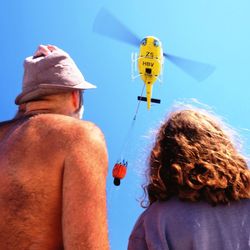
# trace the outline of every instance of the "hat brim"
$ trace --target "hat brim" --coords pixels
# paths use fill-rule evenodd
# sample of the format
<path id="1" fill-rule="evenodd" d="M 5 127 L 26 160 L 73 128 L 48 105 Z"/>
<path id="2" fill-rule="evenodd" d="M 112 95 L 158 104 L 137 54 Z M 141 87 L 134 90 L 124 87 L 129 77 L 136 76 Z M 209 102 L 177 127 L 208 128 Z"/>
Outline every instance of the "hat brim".
<path id="1" fill-rule="evenodd" d="M 96 86 L 86 81 L 85 81 L 81 83 L 73 86 L 68 86 L 57 84 L 45 84 L 47 83 L 40 84 L 34 89 L 29 90 L 31 91 L 27 91 L 23 92 L 16 97 L 15 102 L 18 106 L 19 105 L 32 100 L 43 96 L 48 95 L 76 90 L 83 90 L 96 88 Z"/>

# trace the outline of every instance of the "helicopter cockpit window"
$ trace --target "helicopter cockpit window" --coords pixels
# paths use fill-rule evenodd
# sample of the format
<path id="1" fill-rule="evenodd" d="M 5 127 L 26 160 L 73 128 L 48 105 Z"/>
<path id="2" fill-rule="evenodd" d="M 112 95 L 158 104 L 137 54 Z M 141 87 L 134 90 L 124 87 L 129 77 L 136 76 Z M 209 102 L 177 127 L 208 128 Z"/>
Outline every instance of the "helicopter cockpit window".
<path id="1" fill-rule="evenodd" d="M 145 46 L 147 42 L 147 39 L 145 38 L 141 41 L 141 45 Z"/>
<path id="2" fill-rule="evenodd" d="M 160 46 L 160 42 L 159 41 L 155 39 L 154 41 L 154 45 L 155 47 L 159 47 Z"/>

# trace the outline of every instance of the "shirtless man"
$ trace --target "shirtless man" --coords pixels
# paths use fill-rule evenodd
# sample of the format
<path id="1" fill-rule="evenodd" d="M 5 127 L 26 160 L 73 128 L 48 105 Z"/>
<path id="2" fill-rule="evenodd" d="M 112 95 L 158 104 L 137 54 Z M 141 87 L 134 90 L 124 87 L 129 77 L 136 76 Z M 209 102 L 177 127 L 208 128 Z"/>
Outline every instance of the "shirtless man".
<path id="1" fill-rule="evenodd" d="M 0 124 L 0 250 L 7 250 L 54 250 L 61 249 L 74 250 L 109 249 L 106 212 L 106 194 L 107 154 L 105 142 L 102 132 L 92 123 L 79 120 L 82 103 L 81 90 L 95 87 L 86 82 L 78 69 L 68 54 L 54 46 L 40 46 L 34 56 L 26 59 L 22 93 L 16 99 L 16 103 L 22 106 L 23 115 L 18 116 L 10 122 Z"/>

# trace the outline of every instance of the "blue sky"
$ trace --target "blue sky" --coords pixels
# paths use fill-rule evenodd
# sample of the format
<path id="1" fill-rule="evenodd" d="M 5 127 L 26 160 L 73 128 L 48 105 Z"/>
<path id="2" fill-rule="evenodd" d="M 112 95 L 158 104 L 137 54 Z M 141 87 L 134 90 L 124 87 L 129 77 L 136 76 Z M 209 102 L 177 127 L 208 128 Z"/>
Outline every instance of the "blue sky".
<path id="1" fill-rule="evenodd" d="M 20 91 L 23 71 L 22 64 L 25 57 L 31 55 L 39 44 L 54 44 L 68 52 L 76 62 L 87 80 L 99 86 L 96 90 L 91 90 L 85 93 L 85 119 L 95 122 L 104 132 L 109 152 L 109 172 L 107 189 L 108 195 L 109 234 L 112 250 L 121 250 L 126 249 L 128 238 L 136 219 L 143 210 L 137 200 L 142 195 L 141 186 L 144 182 L 143 174 L 146 167 L 145 163 L 153 139 L 151 131 L 157 128 L 162 120 L 175 102 L 194 98 L 210 106 L 217 115 L 221 116 L 243 136 L 245 144 L 245 152 L 249 153 L 250 135 L 248 129 L 250 125 L 249 113 L 250 109 L 250 76 L 249 65 L 250 51 L 249 47 L 250 41 L 249 21 L 250 2 L 246 0 L 235 1 L 231 0 L 194 0 L 184 1 L 156 0 L 152 2 L 147 0 L 105 1 L 56 0 L 52 1 L 11 0 L 0 2 L 0 48 L 1 58 L 0 62 L 1 70 L 0 99 L 0 119 L 5 120 L 11 118 L 17 110 L 13 100 Z M 141 38 L 148 35 L 154 35 L 162 41 L 165 52 L 209 63 L 216 66 L 216 71 L 203 82 L 197 82 L 169 62 L 165 60 L 164 71 L 164 80 L 162 84 L 158 83 L 154 84 L 153 97 L 162 99 L 161 105 L 154 105 L 150 111 L 146 111 L 146 105 L 142 103 L 139 111 L 130 146 L 125 156 L 129 162 L 127 177 L 123 180 L 119 189 L 113 186 L 111 173 L 113 165 L 120 156 L 122 144 L 129 129 L 137 104 L 136 97 L 140 94 L 143 83 L 138 79 L 131 81 L 131 52 L 137 52 L 137 48 L 101 36 L 93 32 L 92 28 L 96 16 L 102 7 L 105 7 Z"/>

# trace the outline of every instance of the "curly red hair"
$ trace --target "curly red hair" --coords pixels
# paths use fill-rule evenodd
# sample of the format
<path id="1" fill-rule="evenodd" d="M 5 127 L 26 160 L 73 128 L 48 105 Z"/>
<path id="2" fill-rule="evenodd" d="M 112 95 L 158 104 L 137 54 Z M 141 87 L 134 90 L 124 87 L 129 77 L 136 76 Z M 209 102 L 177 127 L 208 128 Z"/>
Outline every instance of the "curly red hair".
<path id="1" fill-rule="evenodd" d="M 201 111 L 192 109 L 173 112 L 159 130 L 152 150 L 149 159 L 149 171 L 148 182 L 144 187 L 144 191 L 148 194 L 149 205 L 158 200 L 163 201 L 168 199 L 173 196 L 177 196 L 181 199 L 185 200 L 194 201 L 205 200 L 213 205 L 220 204 L 226 204 L 232 201 L 250 197 L 250 172 L 248 169 L 246 161 L 243 156 L 239 153 L 226 133 L 215 118 Z"/>

